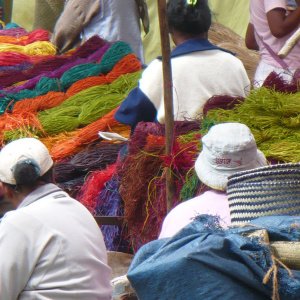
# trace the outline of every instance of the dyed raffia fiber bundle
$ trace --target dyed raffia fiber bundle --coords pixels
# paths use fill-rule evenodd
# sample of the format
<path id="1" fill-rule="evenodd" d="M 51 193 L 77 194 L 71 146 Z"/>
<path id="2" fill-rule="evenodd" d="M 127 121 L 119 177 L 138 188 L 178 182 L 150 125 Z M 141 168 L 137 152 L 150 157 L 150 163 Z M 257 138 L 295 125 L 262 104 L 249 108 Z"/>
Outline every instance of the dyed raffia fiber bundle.
<path id="1" fill-rule="evenodd" d="M 119 151 L 123 144 L 117 143 L 113 144 L 111 143 L 97 142 L 91 144 L 86 147 L 80 152 L 71 158 L 66 161 L 61 162 L 56 164 L 54 170 L 55 178 L 57 182 L 63 182 L 71 180 L 73 178 L 85 175 L 89 172 L 97 170 L 105 169 L 108 165 L 113 164 L 116 160 L 118 156 Z"/>
<path id="2" fill-rule="evenodd" d="M 53 71 L 65 64 L 70 63 L 75 60 L 79 58 L 86 58 L 97 51 L 105 45 L 107 45 L 107 43 L 99 37 L 95 36 L 88 40 L 75 51 L 72 55 L 68 56 L 51 56 L 46 59 L 34 64 L 28 71 L 19 73 L 0 74 L 1 87 L 6 87 L 21 81 L 27 80 L 35 77 L 45 72 Z M 32 61 L 32 57 L 27 55 L 17 53 L 13 53 L 0 53 L 0 62 L 4 61 L 6 58 L 6 62 L 10 64 L 19 63 L 21 62 L 21 58 L 25 61 L 33 63 Z M 1 57 L 5 55 L 11 55 L 8 57 Z"/>
<path id="3" fill-rule="evenodd" d="M 138 73 L 128 74 L 122 76 L 109 85 L 98 86 L 89 88 L 73 96 L 59 106 L 39 113 L 38 117 L 43 127 L 44 131 L 51 135 L 59 133 L 63 131 L 70 131 L 89 124 L 103 116 L 118 106 L 132 88 L 136 86 L 140 74 Z"/>
<path id="4" fill-rule="evenodd" d="M 133 51 L 130 48 L 126 43 L 122 42 L 117 42 L 112 45 L 102 58 L 99 64 L 97 63 L 93 63 L 76 66 L 67 71 L 62 75 L 60 79 L 43 77 L 40 79 L 34 89 L 23 89 L 23 87 L 17 87 L 12 90 L 6 91 L 8 92 L 3 91 L 3 96 L 0 100 L 0 111 L 4 112 L 9 104 L 15 101 L 18 101 L 25 98 L 31 98 L 36 96 L 45 94 L 51 91 L 65 91 L 69 87 L 75 82 L 81 79 L 101 74 L 102 73 L 108 73 L 121 58 L 122 58 Z"/>
<path id="5" fill-rule="evenodd" d="M 129 152 L 118 169 L 118 173 L 120 177 L 120 193 L 124 203 L 124 210 L 126 223 L 128 227 L 129 237 L 132 245 L 135 250 L 145 243 L 149 241 L 157 238 L 164 217 L 166 213 L 165 184 L 165 167 L 170 166 L 174 174 L 175 178 L 176 193 L 174 205 L 180 200 L 180 191 L 185 181 L 187 173 L 193 168 L 195 159 L 198 152 L 198 146 L 199 140 L 195 139 L 193 142 L 183 143 L 178 143 L 179 137 L 177 134 L 173 153 L 168 158 L 165 154 L 165 139 L 163 135 L 163 125 L 152 123 L 140 123 L 137 127 L 132 137 L 128 146 Z M 192 128 L 197 135 L 199 128 L 199 123 L 186 121 L 184 122 L 176 122 L 175 131 L 184 134 L 188 132 L 183 129 L 189 130 Z"/>
<path id="6" fill-rule="evenodd" d="M 238 104 L 231 110 L 217 109 L 209 111 L 203 123 L 212 125 L 223 122 L 240 122 L 246 124 L 251 130 L 255 137 L 257 143 L 260 148 L 268 158 L 284 162 L 296 162 L 300 161 L 300 149 L 298 145 L 300 134 L 300 110 L 299 93 L 289 94 L 277 92 L 266 88 L 262 88 L 252 91 L 242 104 Z"/>

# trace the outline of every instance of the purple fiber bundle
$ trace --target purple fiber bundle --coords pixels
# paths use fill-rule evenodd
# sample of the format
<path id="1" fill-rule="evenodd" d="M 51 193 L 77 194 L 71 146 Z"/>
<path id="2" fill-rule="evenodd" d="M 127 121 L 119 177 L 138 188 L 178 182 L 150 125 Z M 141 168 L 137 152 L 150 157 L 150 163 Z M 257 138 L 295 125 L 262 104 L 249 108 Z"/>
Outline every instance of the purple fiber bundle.
<path id="1" fill-rule="evenodd" d="M 119 193 L 119 185 L 120 183 L 118 177 L 114 176 L 111 180 L 106 183 L 105 186 L 98 196 L 96 210 L 95 209 L 96 215 L 111 216 L 123 216 L 124 212 L 121 197 Z M 128 251 L 128 243 L 124 239 L 123 229 L 122 226 L 102 225 L 101 228 L 104 238 L 107 249 L 111 251 L 122 251 L 125 247 Z"/>
<path id="2" fill-rule="evenodd" d="M 6 29 L 0 30 L 0 36 L 5 36 L 20 37 L 25 36 L 29 34 L 24 28 L 19 27 L 17 28 Z"/>
<path id="3" fill-rule="evenodd" d="M 69 181 L 77 177 L 85 175 L 89 172 L 97 170 L 103 170 L 109 165 L 113 164 L 117 159 L 120 148 L 124 145 L 123 143 L 113 144 L 109 143 L 97 142 L 91 144 L 77 154 L 72 157 L 61 162 L 55 164 L 54 171 L 54 175 L 56 182 L 60 183 Z"/>
<path id="4" fill-rule="evenodd" d="M 74 67 L 82 64 L 91 63 L 98 61 L 99 61 L 110 46 L 109 44 L 105 44 L 102 48 L 98 49 L 95 53 L 92 53 L 89 57 L 85 58 L 76 58 L 76 60 L 75 61 L 71 61 L 67 63 L 59 68 L 51 72 L 46 72 L 42 73 L 35 77 L 29 80 L 22 85 L 16 87 L 6 88 L 5 91 L 12 93 L 17 93 L 25 89 L 33 89 L 41 79 L 42 77 L 55 78 L 59 78 L 67 71 Z"/>
<path id="5" fill-rule="evenodd" d="M 0 66 L 0 78 L 2 75 L 8 77 L 6 76 L 11 76 L 12 72 L 20 73 L 20 71 L 24 71 L 29 69 L 32 68 L 33 65 L 29 62 L 25 62 L 17 65 L 7 66 Z"/>
<path id="6" fill-rule="evenodd" d="M 72 56 L 80 58 L 85 58 L 89 56 L 90 56 L 90 54 L 95 52 L 98 51 L 99 48 L 101 48 L 106 45 L 109 44 L 107 41 L 101 38 L 97 35 L 96 35 L 94 36 L 93 36 L 89 39 L 83 44 L 76 49 L 72 55 Z"/>

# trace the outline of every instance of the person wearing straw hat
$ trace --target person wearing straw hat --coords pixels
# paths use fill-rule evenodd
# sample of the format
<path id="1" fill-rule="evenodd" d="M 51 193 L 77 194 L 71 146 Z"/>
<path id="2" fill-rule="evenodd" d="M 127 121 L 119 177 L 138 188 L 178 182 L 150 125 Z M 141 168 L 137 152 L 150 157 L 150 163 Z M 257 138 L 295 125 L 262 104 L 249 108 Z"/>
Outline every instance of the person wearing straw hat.
<path id="1" fill-rule="evenodd" d="M 0 298 L 4 300 L 46 299 L 59 300 L 69 299 L 110 300 L 112 291 L 110 283 L 111 275 L 111 270 L 107 263 L 106 249 L 102 234 L 93 217 L 85 207 L 52 183 L 52 173 L 53 161 L 45 145 L 35 138 L 23 138 L 7 144 L 0 152 L 0 179 L 5 197 L 13 204 L 16 210 L 7 212 L 1 220 L 0 227 Z"/>
<path id="2" fill-rule="evenodd" d="M 227 227 L 231 223 L 229 207 L 226 192 L 228 177 L 237 172 L 256 168 L 267 165 L 267 161 L 263 153 L 257 149 L 256 143 L 253 135 L 250 130 L 246 125 L 239 123 L 222 123 L 212 127 L 206 135 L 202 139 L 202 150 L 197 159 L 195 165 L 195 170 L 201 182 L 211 189 L 199 196 L 178 205 L 170 211 L 164 220 L 159 238 L 171 237 L 192 221 L 197 215 L 206 214 L 218 216 L 222 226 Z"/>
<path id="3" fill-rule="evenodd" d="M 171 53 L 174 118 L 179 121 L 189 119 L 194 119 L 201 115 L 203 107 L 208 99 L 216 95 L 225 95 L 245 97 L 249 93 L 250 82 L 242 62 L 231 53 L 210 43 L 208 39 L 208 31 L 211 25 L 211 13 L 206 0 L 169 0 L 167 6 L 167 17 L 171 36 L 176 46 Z M 139 86 L 130 92 L 128 96 L 122 103 L 115 115 L 116 120 L 133 128 L 141 121 L 165 123 L 162 58 L 160 57 L 151 62 L 144 71 L 139 82 Z"/>

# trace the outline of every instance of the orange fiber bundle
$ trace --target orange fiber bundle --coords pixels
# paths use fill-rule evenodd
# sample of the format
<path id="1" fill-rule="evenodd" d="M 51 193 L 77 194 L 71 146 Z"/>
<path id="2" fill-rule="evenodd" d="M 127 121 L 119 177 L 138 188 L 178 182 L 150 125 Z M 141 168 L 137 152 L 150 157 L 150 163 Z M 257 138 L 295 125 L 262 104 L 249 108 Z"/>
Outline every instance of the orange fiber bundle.
<path id="1" fill-rule="evenodd" d="M 67 157 L 75 154 L 82 149 L 83 145 L 88 144 L 98 139 L 98 131 L 105 131 L 108 129 L 119 123 L 114 119 L 114 115 L 117 109 L 116 108 L 98 120 L 80 129 L 75 131 L 76 133 L 71 138 L 64 141 L 60 141 L 51 148 L 50 152 L 54 160 L 58 161 Z"/>
<path id="2" fill-rule="evenodd" d="M 137 72 L 137 71 L 141 70 L 141 63 L 138 59 L 134 54 L 128 54 L 119 61 L 107 75 L 102 75 L 89 77 L 78 81 L 71 86 L 66 93 L 70 97 L 85 89 L 98 85 L 107 84 L 111 83 L 119 77 L 124 74 Z"/>
<path id="3" fill-rule="evenodd" d="M 52 108 L 57 106 L 67 99 L 67 97 L 65 93 L 61 92 L 55 92 L 51 91 L 44 95 L 41 95 L 34 98 L 24 99 L 21 101 L 16 102 L 16 103 L 13 108 L 13 113 L 21 113 L 25 111 L 33 113 L 37 113 L 37 112 Z"/>
<path id="4" fill-rule="evenodd" d="M 2 36 L 0 30 L 0 43 L 4 43 L 11 44 L 20 45 L 24 46 L 32 43 L 38 41 L 49 41 L 49 32 L 45 30 L 41 29 L 38 29 L 31 32 L 27 35 L 19 37 L 15 36 Z"/>

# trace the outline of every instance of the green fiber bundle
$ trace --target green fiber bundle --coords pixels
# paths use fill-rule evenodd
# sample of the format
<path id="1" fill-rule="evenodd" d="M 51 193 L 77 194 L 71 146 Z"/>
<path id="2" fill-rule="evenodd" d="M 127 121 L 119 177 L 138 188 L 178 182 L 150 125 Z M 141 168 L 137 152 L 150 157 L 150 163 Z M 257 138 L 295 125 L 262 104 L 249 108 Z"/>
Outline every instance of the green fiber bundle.
<path id="1" fill-rule="evenodd" d="M 227 122 L 238 122 L 246 124 L 251 130 L 260 149 L 264 152 L 267 157 L 285 162 L 296 162 L 300 161 L 300 149 L 299 145 L 300 131 L 300 94 L 285 94 L 264 88 L 260 88 L 252 91 L 245 101 L 237 105 L 231 110 L 216 109 L 209 111 L 203 122 L 202 132 L 206 133 L 211 126 L 218 123 Z"/>
<path id="2" fill-rule="evenodd" d="M 112 70 L 116 63 L 117 63 L 124 57 L 132 52 L 130 46 L 124 42 L 120 41 L 115 43 L 106 51 L 101 60 L 99 64 L 89 63 L 76 66 L 65 72 L 60 79 L 62 87 L 65 91 L 69 87 L 74 83 L 82 79 L 93 76 L 97 76 L 101 74 L 106 74 Z"/>
<path id="3" fill-rule="evenodd" d="M 127 95 L 137 84 L 137 82 L 140 77 L 140 72 L 128 74 L 121 76 L 111 84 L 105 85 L 95 86 L 82 91 L 74 95 L 65 101 L 60 105 L 54 108 L 43 111 L 38 114 L 38 118 L 45 132 L 50 135 L 54 135 L 66 131 L 71 131 L 79 127 L 85 126 L 97 120 L 118 106 Z"/>

